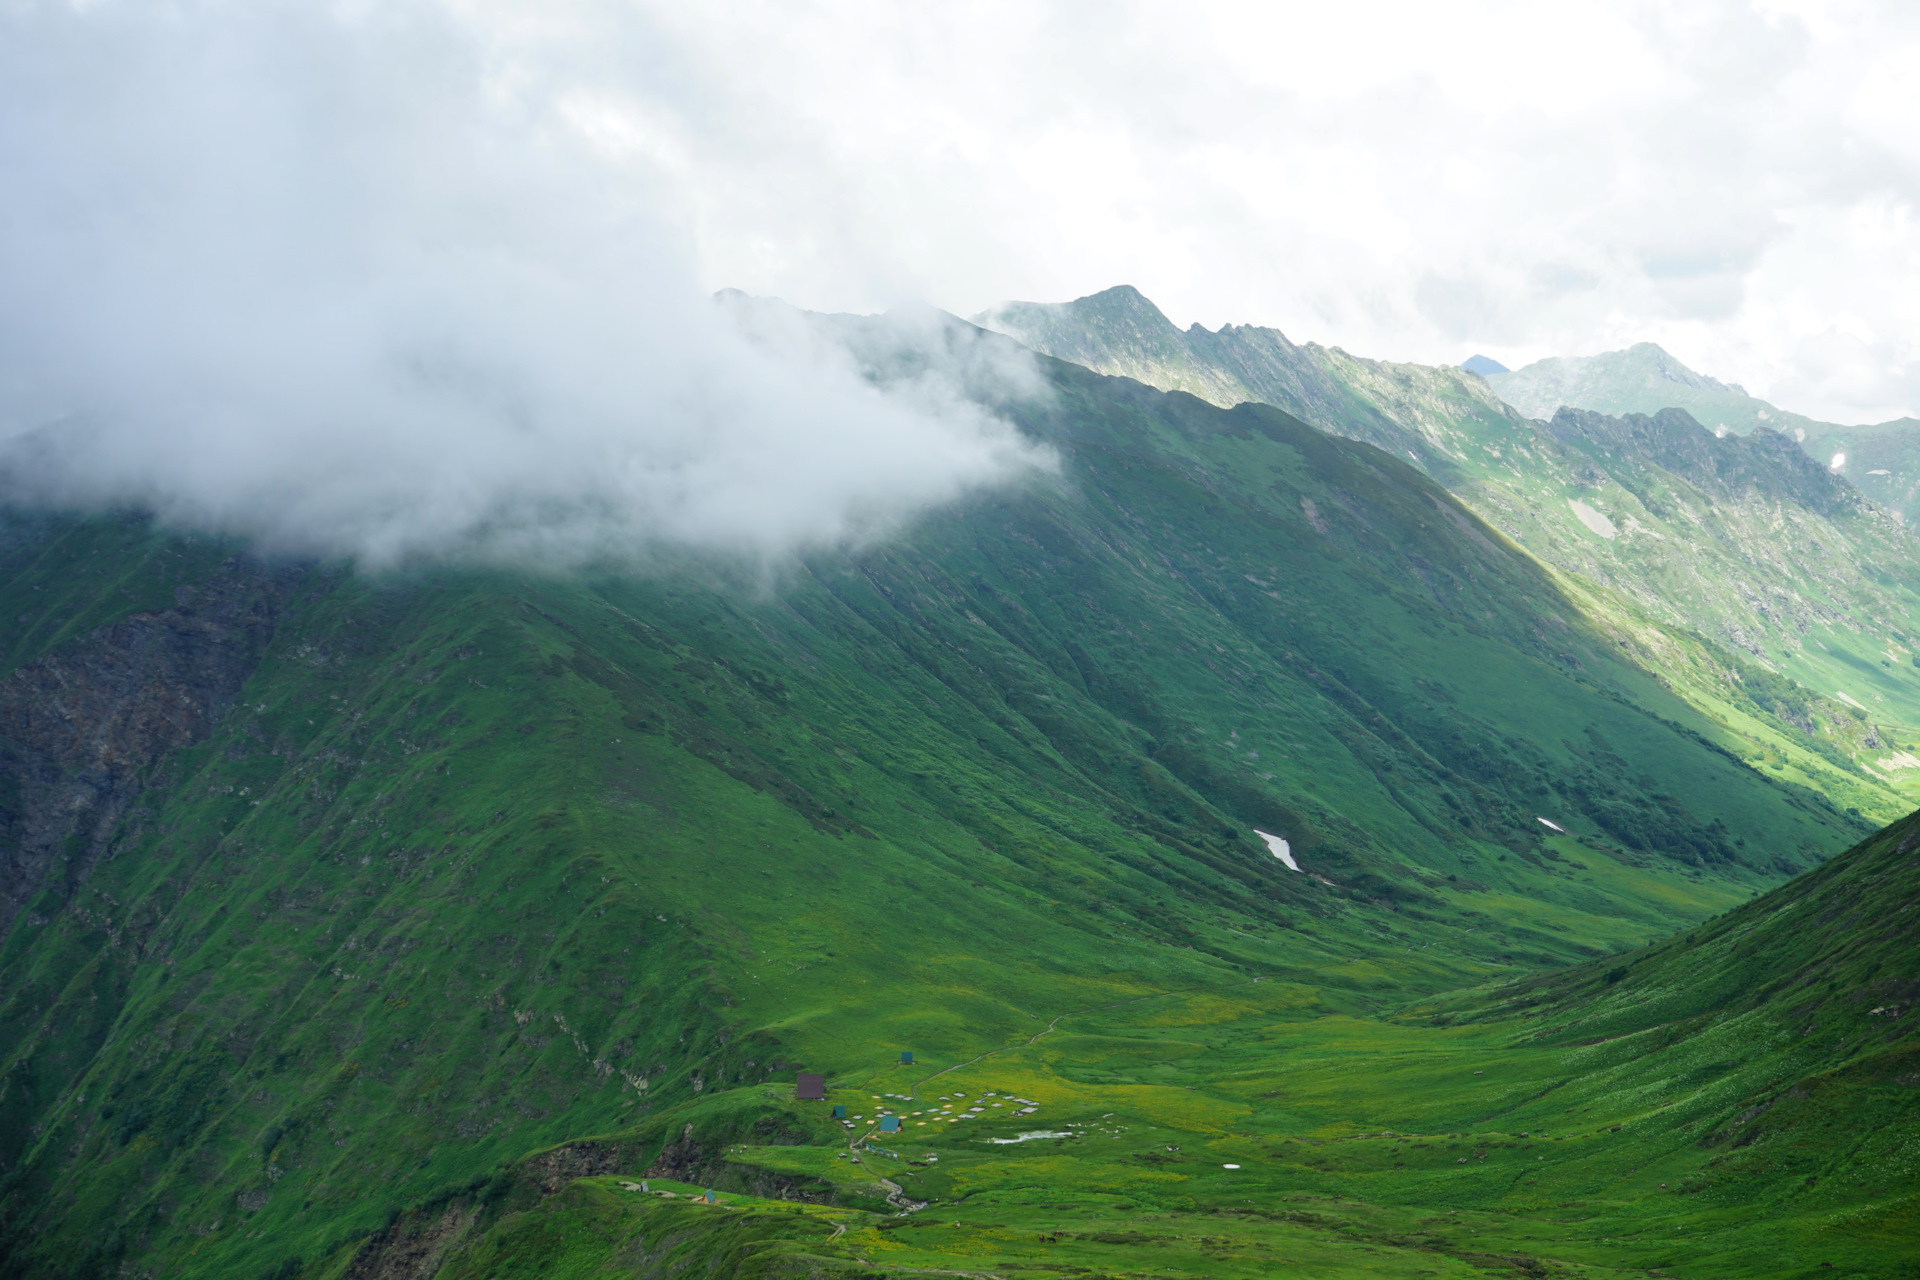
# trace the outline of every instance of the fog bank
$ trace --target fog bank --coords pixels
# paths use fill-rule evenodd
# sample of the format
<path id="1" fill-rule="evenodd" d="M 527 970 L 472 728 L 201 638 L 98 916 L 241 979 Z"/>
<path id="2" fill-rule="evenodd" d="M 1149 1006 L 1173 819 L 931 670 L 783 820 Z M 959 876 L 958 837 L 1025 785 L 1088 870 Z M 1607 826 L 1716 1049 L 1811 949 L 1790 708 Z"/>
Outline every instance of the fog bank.
<path id="1" fill-rule="evenodd" d="M 578 81 L 475 40 L 450 10 L 422 2 L 362 7 L 202 3 L 138 5 L 110 2 L 82 7 L 27 3 L 0 12 L 0 496 L 20 504 L 144 505 L 175 525 L 242 533 L 275 550 L 350 556 L 371 567 L 442 558 L 559 567 L 640 557 L 661 542 L 760 556 L 883 535 L 923 508 L 1048 465 L 1049 457 L 972 399 L 934 360 L 911 379 L 876 388 L 830 343 L 753 339 L 695 283 L 665 176 L 630 155 L 611 156 L 581 124 Z M 1002 383 L 1039 385 L 1030 370 L 1001 367 Z"/>

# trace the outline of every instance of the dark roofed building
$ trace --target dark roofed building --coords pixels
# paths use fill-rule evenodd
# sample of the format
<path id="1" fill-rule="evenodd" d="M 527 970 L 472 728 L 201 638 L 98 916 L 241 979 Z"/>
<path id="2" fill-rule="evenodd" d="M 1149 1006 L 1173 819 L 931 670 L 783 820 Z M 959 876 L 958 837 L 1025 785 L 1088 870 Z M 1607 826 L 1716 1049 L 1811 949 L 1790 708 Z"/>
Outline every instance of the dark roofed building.
<path id="1" fill-rule="evenodd" d="M 798 1073 L 796 1095 L 799 1100 L 824 1100 L 825 1096 L 824 1075 L 816 1073 L 803 1073 Z"/>

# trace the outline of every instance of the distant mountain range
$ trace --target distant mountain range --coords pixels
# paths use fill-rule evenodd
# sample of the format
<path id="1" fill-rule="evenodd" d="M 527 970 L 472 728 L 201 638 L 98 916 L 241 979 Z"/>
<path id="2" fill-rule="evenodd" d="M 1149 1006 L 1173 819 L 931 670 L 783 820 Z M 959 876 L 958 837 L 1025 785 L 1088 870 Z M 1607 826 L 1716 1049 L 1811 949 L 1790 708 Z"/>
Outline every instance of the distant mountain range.
<path id="1" fill-rule="evenodd" d="M 1819 421 L 1781 408 L 1747 393 L 1744 388 L 1696 373 L 1656 344 L 1640 343 L 1626 349 L 1591 356 L 1547 358 L 1513 371 L 1477 368 L 1502 399 L 1530 418 L 1548 418 L 1562 405 L 1609 414 L 1654 413 L 1664 408 L 1680 408 L 1711 430 L 1744 434 L 1765 428 L 1791 436 L 1811 457 L 1848 478 L 1864 495 L 1905 519 L 1912 513 L 1920 485 L 1920 420 L 1904 418 L 1878 424 L 1849 426 Z"/>
<path id="2" fill-rule="evenodd" d="M 1663 408 L 1682 408 L 1706 427 L 1747 433 L 1761 426 L 1784 431 L 1812 420 L 1786 413 L 1746 393 L 1744 388 L 1695 373 L 1654 343 L 1640 343 L 1626 349 L 1587 357 L 1551 357 L 1514 370 L 1481 371 L 1501 398 L 1528 417 L 1546 419 L 1563 406 L 1609 413 L 1654 413 Z"/>

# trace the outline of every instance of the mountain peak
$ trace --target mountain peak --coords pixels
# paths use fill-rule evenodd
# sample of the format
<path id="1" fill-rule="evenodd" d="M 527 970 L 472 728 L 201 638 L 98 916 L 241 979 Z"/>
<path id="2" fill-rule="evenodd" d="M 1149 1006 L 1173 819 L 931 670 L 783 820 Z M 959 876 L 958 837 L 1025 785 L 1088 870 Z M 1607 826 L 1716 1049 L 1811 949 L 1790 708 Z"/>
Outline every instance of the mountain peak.
<path id="1" fill-rule="evenodd" d="M 974 324 L 1010 337 L 1036 351 L 1103 372 L 1153 381 L 1152 368 L 1169 363 L 1185 367 L 1191 363 L 1186 336 L 1138 288 L 1123 284 L 1064 303 L 1002 302 L 970 318 Z M 1179 388 L 1204 395 L 1206 389 L 1181 383 Z"/>
<path id="2" fill-rule="evenodd" d="M 1508 368 L 1492 358 L 1480 354 L 1476 354 L 1461 363 L 1460 368 L 1483 377 L 1511 372 Z"/>
<path id="3" fill-rule="evenodd" d="M 1077 299 L 1067 305 L 1077 307 L 1093 306 L 1102 309 L 1126 309 L 1135 310 L 1165 319 L 1164 315 L 1155 304 L 1135 287 L 1129 284 L 1120 284 Z"/>
<path id="4" fill-rule="evenodd" d="M 1585 359 L 1596 362 L 1603 362 L 1624 356 L 1627 363 L 1646 369 L 1652 376 L 1684 386 L 1714 391 L 1724 391 L 1728 389 L 1726 385 L 1708 376 L 1697 373 L 1656 343 L 1642 342 L 1628 348 L 1623 352 L 1605 353 Z"/>
<path id="5" fill-rule="evenodd" d="M 1025 332 L 1054 326 L 1064 320 L 1082 326 L 1122 326 L 1138 331 L 1173 334 L 1179 331 L 1157 306 L 1134 286 L 1122 284 L 1065 303 L 1001 302 L 971 318 L 974 323 L 1019 337 Z"/>

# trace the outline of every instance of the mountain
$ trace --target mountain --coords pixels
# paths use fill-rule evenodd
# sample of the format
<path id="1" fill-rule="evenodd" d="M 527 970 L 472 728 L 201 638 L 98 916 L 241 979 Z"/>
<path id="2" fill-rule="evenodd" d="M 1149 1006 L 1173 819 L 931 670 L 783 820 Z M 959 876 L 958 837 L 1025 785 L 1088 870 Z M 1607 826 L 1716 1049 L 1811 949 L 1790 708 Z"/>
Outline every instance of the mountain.
<path id="1" fill-rule="evenodd" d="M 1541 1100 L 1567 1051 L 1509 1046 L 1506 1023 L 1436 1025 L 1456 991 L 1631 952 L 1817 866 L 1871 829 L 1814 789 L 1742 761 L 1751 740 L 1679 694 L 1554 574 L 1413 467 L 1259 403 L 1226 408 L 1041 358 L 1045 391 L 1000 406 L 1062 459 L 1060 473 L 935 512 L 886 544 L 806 555 L 769 577 L 691 554 L 646 573 L 550 578 L 467 568 L 371 576 L 340 565 L 277 563 L 128 514 L 11 513 L 0 530 L 0 877 L 0 1258 L 7 1275 L 300 1277 L 555 1274 L 606 1263 L 636 1274 L 874 1274 L 865 1267 L 1061 1265 L 1263 1275 L 1287 1259 L 1334 1274 L 1432 1268 L 1477 1275 L 1568 1255 L 1609 1267 L 1681 1245 L 1659 1214 L 1633 1243 L 1587 1238 L 1564 1210 L 1601 1139 Z M 926 343 L 1016 359 L 994 334 L 825 317 L 878 376 L 912 375 Z M 1813 1218 L 1770 1227 L 1877 1247 L 1830 1217 L 1884 1212 L 1880 1184 L 1840 1183 Z M 1538 1193 L 1477 1162 L 1515 1124 L 1536 1133 Z M 792 1094 L 796 1070 L 822 1071 L 852 1130 Z M 663 1190 L 719 1187 L 721 1207 L 627 1190 L 644 1177 Z M 1658 1110 L 1637 1095 L 1606 1104 L 1615 1124 Z M 1482 1053 L 1523 1084 L 1476 1083 Z M 905 1118 L 898 1138 L 872 1128 L 884 1106 Z M 1710 651 L 1649 621 L 1680 652 Z"/>
<path id="2" fill-rule="evenodd" d="M 1427 469 L 1442 458 L 1433 439 L 1349 388 L 1327 364 L 1333 354 L 1315 346 L 1298 347 L 1277 330 L 1230 324 L 1213 333 L 1196 324 L 1182 332 L 1132 286 L 1120 286 L 1065 304 L 1004 303 L 972 318 L 974 323 L 1014 338 L 1033 350 L 1110 375 L 1130 378 L 1166 390 L 1183 391 L 1223 408 L 1252 401 L 1278 406 L 1315 425 L 1339 421 L 1342 435 L 1364 441 Z M 1477 394 L 1491 401 L 1483 386 Z"/>
<path id="3" fill-rule="evenodd" d="M 1695 706 L 1743 736 L 1745 758 L 1825 791 L 1844 805 L 1890 820 L 1920 798 L 1920 758 L 1907 749 L 1920 738 L 1920 544 L 1899 524 L 1772 429 L 1720 436 L 1679 411 L 1618 417 L 1568 410 L 1545 422 L 1526 418 L 1495 395 L 1487 380 L 1458 369 L 1374 361 L 1247 326 L 1179 331 L 1135 291 L 1117 288 L 1063 305 L 1005 304 L 982 319 L 1038 349 L 1169 388 L 1185 387 L 1223 406 L 1247 398 L 1274 404 L 1327 431 L 1365 441 L 1421 467 L 1490 524 L 1561 573 L 1560 586 Z"/>
<path id="4" fill-rule="evenodd" d="M 1500 371 L 1487 376 L 1497 395 L 1528 417 L 1547 418 L 1562 406 L 1610 414 L 1652 414 L 1666 408 L 1680 408 L 1712 430 L 1745 434 L 1764 428 L 1791 436 L 1811 457 L 1848 478 L 1864 495 L 1902 519 L 1916 511 L 1915 498 L 1920 492 L 1920 420 L 1908 418 L 1867 426 L 1842 426 L 1791 413 L 1748 394 L 1743 388 L 1695 373 L 1655 344 L 1643 343 L 1623 350 L 1586 357 L 1550 358 L 1511 372 Z"/>
<path id="5" fill-rule="evenodd" d="M 1611 414 L 1652 414 L 1666 408 L 1680 408 L 1708 428 L 1746 434 L 1760 427 L 1787 433 L 1812 421 L 1790 414 L 1747 394 L 1743 388 L 1695 373 L 1654 343 L 1640 343 L 1624 350 L 1587 357 L 1552 357 L 1516 369 L 1489 375 L 1488 380 L 1500 397 L 1527 417 L 1547 419 L 1563 406 Z"/>
<path id="6" fill-rule="evenodd" d="M 1468 372 L 1477 374 L 1483 377 L 1510 372 L 1507 367 L 1492 359 L 1483 355 L 1476 354 L 1461 363 L 1460 368 Z"/>

